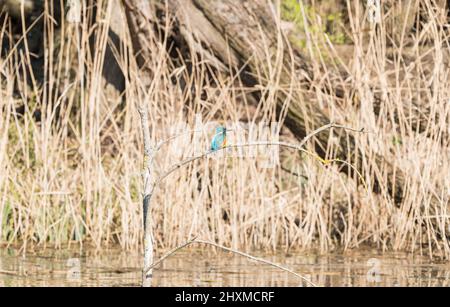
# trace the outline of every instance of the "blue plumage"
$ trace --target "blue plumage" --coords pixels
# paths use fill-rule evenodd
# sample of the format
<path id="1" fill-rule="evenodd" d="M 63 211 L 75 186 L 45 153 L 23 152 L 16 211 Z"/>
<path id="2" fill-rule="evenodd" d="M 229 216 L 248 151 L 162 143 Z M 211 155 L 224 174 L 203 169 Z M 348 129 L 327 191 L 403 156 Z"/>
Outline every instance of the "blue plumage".
<path id="1" fill-rule="evenodd" d="M 216 151 L 226 147 L 227 137 L 227 129 L 224 127 L 217 127 L 216 129 L 216 133 L 212 140 L 211 145 L 211 151 Z"/>

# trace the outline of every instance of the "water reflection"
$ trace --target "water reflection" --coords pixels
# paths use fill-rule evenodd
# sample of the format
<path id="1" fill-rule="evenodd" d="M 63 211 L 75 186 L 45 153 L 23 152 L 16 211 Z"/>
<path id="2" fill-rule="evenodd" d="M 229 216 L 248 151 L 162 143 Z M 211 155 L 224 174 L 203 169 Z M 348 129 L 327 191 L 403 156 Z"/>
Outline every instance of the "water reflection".
<path id="1" fill-rule="evenodd" d="M 427 258 L 403 253 L 375 254 L 364 250 L 347 254 L 316 255 L 311 253 L 265 256 L 265 258 L 284 265 L 309 278 L 316 284 L 323 286 L 450 286 L 450 264 L 440 261 L 431 261 Z M 38 252 L 24 256 L 12 249 L 1 249 L 0 254 L 0 286 L 139 286 L 141 275 L 140 271 L 141 259 L 139 254 L 110 250 L 99 253 L 88 251 L 83 253 L 55 251 Z M 226 253 L 207 253 L 194 250 L 188 250 L 179 253 L 162 264 L 155 272 L 154 286 L 305 286 L 298 278 L 274 268 Z"/>

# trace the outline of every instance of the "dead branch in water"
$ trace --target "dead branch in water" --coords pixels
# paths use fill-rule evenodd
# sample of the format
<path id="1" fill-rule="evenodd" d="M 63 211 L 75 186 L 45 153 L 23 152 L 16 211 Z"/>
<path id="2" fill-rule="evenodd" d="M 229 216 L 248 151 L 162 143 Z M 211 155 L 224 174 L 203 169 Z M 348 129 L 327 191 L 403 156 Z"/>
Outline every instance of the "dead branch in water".
<path id="1" fill-rule="evenodd" d="M 199 240 L 196 238 L 194 238 L 174 249 L 162 257 L 148 268 L 147 272 L 151 271 L 155 267 L 160 264 L 168 258 L 176 253 L 181 250 L 193 244 L 200 244 L 209 245 L 221 249 L 225 251 L 245 257 L 251 260 L 272 266 L 295 276 L 299 278 L 314 287 L 319 287 L 307 278 L 297 273 L 290 269 L 283 266 L 267 260 L 262 258 L 259 258 L 243 252 L 230 248 L 211 242 L 203 240 Z"/>

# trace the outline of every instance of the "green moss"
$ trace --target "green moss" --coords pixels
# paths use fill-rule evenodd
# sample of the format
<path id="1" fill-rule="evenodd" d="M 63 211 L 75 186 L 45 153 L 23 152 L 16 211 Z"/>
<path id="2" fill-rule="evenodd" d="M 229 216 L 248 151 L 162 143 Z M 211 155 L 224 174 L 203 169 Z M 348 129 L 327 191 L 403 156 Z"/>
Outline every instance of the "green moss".
<path id="1" fill-rule="evenodd" d="M 301 20 L 301 8 L 297 0 L 283 0 L 281 8 L 282 19 L 284 20 L 296 22 Z"/>
<path id="2" fill-rule="evenodd" d="M 400 136 L 393 136 L 392 139 L 392 144 L 395 145 L 402 145 L 403 143 L 403 142 Z"/>
<path id="3" fill-rule="evenodd" d="M 343 27 L 344 21 L 342 12 L 323 13 L 311 5 L 304 4 L 303 7 L 306 17 L 309 23 L 308 26 L 309 31 L 314 35 L 327 35 L 331 42 L 335 44 L 345 44 L 347 40 Z M 306 41 L 304 34 L 306 29 L 303 16 L 302 9 L 298 1 L 299 0 L 283 0 L 281 6 L 281 16 L 283 20 L 295 23 L 295 32 L 291 39 L 294 44 L 301 48 L 306 48 Z M 316 23 L 317 16 L 321 17 L 322 23 L 320 24 Z"/>

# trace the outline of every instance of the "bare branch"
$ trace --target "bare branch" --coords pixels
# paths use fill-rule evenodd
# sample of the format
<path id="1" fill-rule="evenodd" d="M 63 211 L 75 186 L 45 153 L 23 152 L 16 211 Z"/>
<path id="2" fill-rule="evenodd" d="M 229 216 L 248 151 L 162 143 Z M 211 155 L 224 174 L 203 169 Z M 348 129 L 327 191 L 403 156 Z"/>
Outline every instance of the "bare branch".
<path id="1" fill-rule="evenodd" d="M 146 270 L 144 271 L 148 272 L 157 266 L 164 261 L 164 260 L 173 255 L 180 250 L 192 244 L 197 238 L 197 236 L 192 239 L 181 245 L 175 248 L 162 257 L 157 261 L 153 263 L 150 267 L 146 268 Z"/>
<path id="2" fill-rule="evenodd" d="M 182 133 L 171 136 L 168 138 L 164 140 L 160 141 L 156 147 L 155 152 L 158 152 L 162 147 L 163 146 L 180 137 L 187 135 L 204 132 L 206 130 L 202 129 L 197 129 L 199 130 L 191 130 L 183 132 Z M 227 132 L 233 131 L 235 131 L 231 129 L 227 129 Z M 247 130 L 248 129 L 242 128 L 243 130 Z"/>
<path id="3" fill-rule="evenodd" d="M 314 287 L 318 287 L 318 286 L 307 278 L 283 266 L 264 259 L 256 257 L 253 256 L 233 249 L 225 247 L 215 243 L 201 240 L 196 240 L 192 243 L 196 243 L 210 245 L 224 250 L 233 253 L 243 256 L 252 260 L 266 264 L 287 272 L 296 276 L 309 284 Z"/>
<path id="4" fill-rule="evenodd" d="M 236 148 L 250 147 L 257 146 L 276 146 L 293 149 L 311 154 L 311 153 L 303 148 L 308 141 L 316 135 L 326 130 L 334 128 L 338 128 L 360 133 L 364 132 L 364 129 L 358 130 L 331 123 L 312 132 L 303 139 L 299 144 L 295 144 L 283 142 L 278 142 L 264 141 L 248 143 L 229 145 L 214 151 L 208 151 L 197 156 L 191 157 L 174 165 L 167 171 L 156 180 L 155 181 L 155 186 L 159 185 L 161 182 L 171 174 L 182 167 L 189 164 L 193 162 L 204 158 L 212 154 L 226 150 Z M 319 159 L 326 164 L 333 161 L 337 161 L 338 160 L 326 161 L 320 158 Z"/>
<path id="5" fill-rule="evenodd" d="M 195 237 L 184 244 L 174 249 L 168 253 L 156 262 L 150 266 L 146 272 L 148 272 L 178 251 L 189 246 L 193 244 L 203 244 L 208 245 L 239 255 L 247 258 L 254 261 L 269 265 L 291 274 L 299 278 L 314 287 L 319 287 L 307 278 L 295 272 L 290 269 L 283 266 L 267 260 L 253 256 L 249 254 L 233 249 L 211 242 L 202 240 L 197 240 Z"/>

